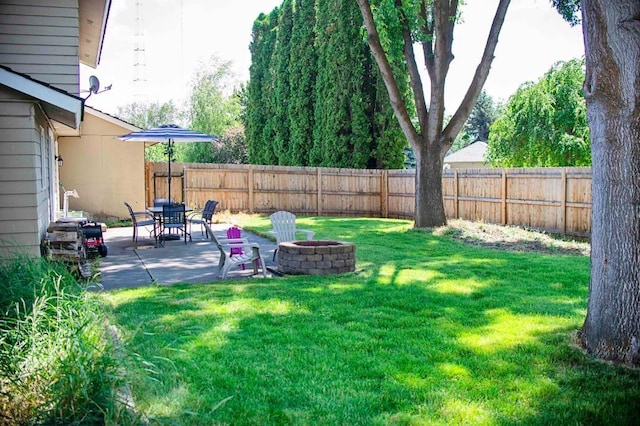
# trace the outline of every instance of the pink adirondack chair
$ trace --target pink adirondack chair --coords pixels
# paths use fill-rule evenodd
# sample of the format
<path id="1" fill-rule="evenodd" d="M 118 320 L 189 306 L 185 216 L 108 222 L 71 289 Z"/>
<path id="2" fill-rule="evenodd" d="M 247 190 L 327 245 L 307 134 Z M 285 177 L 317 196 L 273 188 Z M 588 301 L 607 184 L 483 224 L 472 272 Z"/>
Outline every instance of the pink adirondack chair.
<path id="1" fill-rule="evenodd" d="M 238 239 L 242 238 L 241 235 L 241 230 L 237 226 L 233 226 L 227 230 L 227 238 L 230 239 Z M 236 248 L 231 248 L 230 255 L 231 258 L 235 255 L 243 255 L 244 253 L 242 247 L 238 247 Z M 245 269 L 245 265 L 244 262 L 241 266 L 244 271 Z"/>

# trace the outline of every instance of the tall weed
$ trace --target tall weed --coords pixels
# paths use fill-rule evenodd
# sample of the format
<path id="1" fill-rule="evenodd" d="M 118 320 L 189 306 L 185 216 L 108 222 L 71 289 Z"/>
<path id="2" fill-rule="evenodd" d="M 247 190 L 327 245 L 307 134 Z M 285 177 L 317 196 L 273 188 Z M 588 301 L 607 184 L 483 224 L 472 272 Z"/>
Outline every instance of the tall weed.
<path id="1" fill-rule="evenodd" d="M 88 292 L 67 271 L 64 264 L 20 256 L 0 266 L 0 281 L 4 285 L 0 294 L 0 423 L 11 424 L 120 424 L 135 423 L 135 415 L 120 404 L 118 392 L 125 384 L 124 370 L 120 369 L 115 344 L 107 333 L 102 310 L 95 295 Z"/>

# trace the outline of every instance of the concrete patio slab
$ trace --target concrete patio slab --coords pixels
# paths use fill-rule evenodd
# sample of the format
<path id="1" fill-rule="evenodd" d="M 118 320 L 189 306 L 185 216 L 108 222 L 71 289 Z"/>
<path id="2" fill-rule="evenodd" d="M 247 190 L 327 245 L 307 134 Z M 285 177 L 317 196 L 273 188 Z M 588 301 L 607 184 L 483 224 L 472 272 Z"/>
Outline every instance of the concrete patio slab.
<path id="1" fill-rule="evenodd" d="M 169 285 L 179 283 L 205 283 L 219 280 L 218 275 L 219 250 L 194 227 L 193 240 L 184 245 L 184 240 L 166 241 L 163 246 L 156 246 L 153 238 L 143 229 L 139 229 L 138 245 L 132 242 L 133 229 L 129 227 L 124 228 L 109 228 L 103 235 L 109 254 L 100 260 L 100 275 L 97 280 L 104 290 L 137 287 L 151 285 Z M 243 230 L 242 236 L 252 242 L 258 243 L 268 269 L 277 269 L 272 259 L 275 248 L 275 242 Z M 246 269 L 236 268 L 229 272 L 227 279 L 253 276 L 253 265 L 246 265 Z M 212 228 L 218 237 L 226 237 L 226 230 L 232 225 L 226 224 L 214 224 Z M 267 269 L 268 278 L 274 275 Z M 261 271 L 256 277 L 262 277 Z"/>

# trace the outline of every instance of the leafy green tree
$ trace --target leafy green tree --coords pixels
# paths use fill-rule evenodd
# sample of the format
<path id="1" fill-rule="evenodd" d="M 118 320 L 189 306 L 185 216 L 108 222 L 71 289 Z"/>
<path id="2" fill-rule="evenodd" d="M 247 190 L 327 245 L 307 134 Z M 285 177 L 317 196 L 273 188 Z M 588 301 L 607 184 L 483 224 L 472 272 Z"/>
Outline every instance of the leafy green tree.
<path id="1" fill-rule="evenodd" d="M 214 163 L 227 164 L 248 164 L 248 156 L 247 145 L 244 133 L 244 129 L 241 125 L 236 127 L 228 128 L 223 135 L 219 137 L 219 141 L 212 144 L 212 155 Z"/>
<path id="2" fill-rule="evenodd" d="M 471 135 L 467 131 L 468 127 L 466 123 L 465 125 L 458 135 L 456 137 L 447 155 L 451 153 L 455 152 L 473 143 Z M 445 118 L 445 122 L 451 121 L 451 116 L 446 114 Z"/>
<path id="3" fill-rule="evenodd" d="M 154 128 L 166 124 L 180 123 L 182 115 L 173 102 L 173 101 L 162 103 L 157 102 L 151 103 L 143 103 L 135 102 L 117 108 L 117 116 L 122 119 L 142 129 Z M 167 155 L 166 148 L 166 144 L 157 144 L 149 146 L 145 149 L 145 161 L 166 161 Z"/>
<path id="4" fill-rule="evenodd" d="M 468 146 L 474 142 L 471 136 L 464 128 L 456 137 L 450 149 L 450 153 L 458 151 Z"/>
<path id="5" fill-rule="evenodd" d="M 151 128 L 166 124 L 171 124 L 180 122 L 181 116 L 180 112 L 172 100 L 164 103 L 155 102 L 151 103 L 146 103 L 134 102 L 117 108 L 117 116 L 125 121 L 143 129 Z"/>
<path id="6" fill-rule="evenodd" d="M 214 136 L 221 136 L 227 129 L 236 127 L 240 125 L 241 106 L 238 97 L 233 95 L 233 86 L 235 82 L 235 76 L 232 70 L 232 62 L 223 60 L 213 55 L 207 62 L 202 64 L 194 73 L 191 84 L 191 92 L 188 103 L 188 109 L 189 127 L 194 130 Z M 175 157 L 177 161 L 186 162 L 197 162 L 206 163 L 215 162 L 212 144 L 202 143 L 182 143 L 175 146 Z"/>
<path id="7" fill-rule="evenodd" d="M 508 101 L 500 118 L 493 124 L 489 141 L 488 158 L 493 165 L 507 167 L 523 167 L 586 166 L 591 165 L 590 137 L 586 114 L 586 106 L 582 91 L 582 84 L 584 80 L 583 60 L 575 59 L 570 61 L 557 63 L 536 83 L 524 83 Z"/>
<path id="8" fill-rule="evenodd" d="M 459 13 L 459 2 L 448 0 L 357 0 L 367 33 L 367 40 L 385 83 L 395 115 L 404 134 L 416 156 L 415 226 L 420 228 L 446 225 L 446 217 L 443 200 L 442 181 L 443 160 L 454 140 L 465 124 L 488 76 L 499 34 L 511 0 L 499 0 L 483 54 L 472 81 L 462 102 L 446 126 L 444 120 L 445 85 L 450 64 L 454 57 L 452 53 L 453 34 Z M 392 65 L 398 52 L 402 52 L 407 67 L 414 103 L 406 103 L 399 80 L 404 80 L 407 74 L 399 75 Z M 422 50 L 422 57 L 430 79 L 429 101 L 427 101 L 414 50 L 416 43 Z M 417 118 L 417 127 L 413 122 L 413 117 Z M 401 37 L 393 37 L 398 32 Z"/>
<path id="9" fill-rule="evenodd" d="M 233 95 L 236 99 L 240 107 L 240 111 L 239 118 L 244 127 L 246 126 L 247 118 L 246 114 L 248 101 L 248 91 L 246 83 L 240 83 L 240 85 L 234 89 Z"/>
<path id="10" fill-rule="evenodd" d="M 585 51 L 586 74 L 583 87 L 591 136 L 592 180 L 591 275 L 586 319 L 579 333 L 582 345 L 591 353 L 600 358 L 637 367 L 640 363 L 640 255 L 639 233 L 640 219 L 638 204 L 640 197 L 640 151 L 637 146 L 640 139 L 640 112 L 638 90 L 640 86 L 640 2 L 633 0 L 555 0 L 551 1 L 569 21 L 575 23 L 578 19 L 576 12 L 581 6 Z"/>

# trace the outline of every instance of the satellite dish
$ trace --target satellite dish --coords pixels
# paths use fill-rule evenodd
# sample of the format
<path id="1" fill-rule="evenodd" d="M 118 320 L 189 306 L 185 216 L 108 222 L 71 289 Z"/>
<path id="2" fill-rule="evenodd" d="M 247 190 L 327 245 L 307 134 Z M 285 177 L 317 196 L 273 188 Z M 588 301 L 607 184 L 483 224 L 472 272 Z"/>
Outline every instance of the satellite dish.
<path id="1" fill-rule="evenodd" d="M 89 76 L 89 83 L 90 85 L 89 90 L 83 90 L 84 93 L 89 92 L 89 95 L 84 99 L 87 100 L 92 94 L 96 94 L 111 90 L 112 86 L 112 84 L 111 84 L 107 86 L 102 90 L 100 90 L 100 82 L 98 78 L 94 75 Z"/>
<path id="2" fill-rule="evenodd" d="M 90 92 L 95 94 L 96 93 L 97 93 L 100 87 L 100 83 L 98 78 L 96 76 L 92 75 L 89 78 L 90 88 Z"/>

